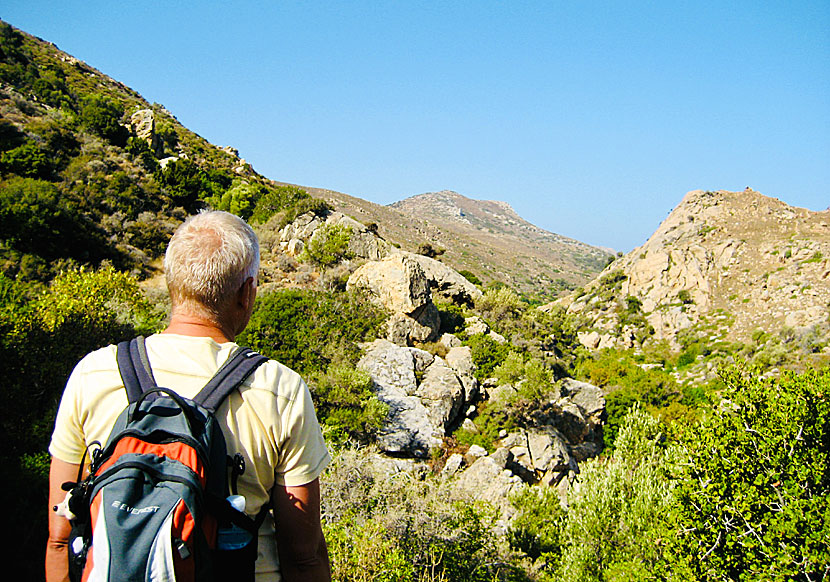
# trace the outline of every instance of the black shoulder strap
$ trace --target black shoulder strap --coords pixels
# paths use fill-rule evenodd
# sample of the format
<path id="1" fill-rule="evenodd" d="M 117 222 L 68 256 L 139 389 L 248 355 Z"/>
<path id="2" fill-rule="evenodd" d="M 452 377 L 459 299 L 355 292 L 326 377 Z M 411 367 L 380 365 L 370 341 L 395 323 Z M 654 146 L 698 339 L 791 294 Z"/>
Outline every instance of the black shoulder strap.
<path id="1" fill-rule="evenodd" d="M 131 403 L 135 401 L 145 392 L 158 387 L 150 367 L 143 336 L 119 343 L 117 347 L 117 360 L 118 368 L 128 396 L 128 401 Z"/>
<path id="2" fill-rule="evenodd" d="M 267 358 L 249 348 L 240 348 L 225 362 L 211 379 L 194 398 L 193 401 L 214 412 L 231 392 L 239 387 L 258 366 L 265 362 Z M 135 402 L 143 393 L 158 387 L 152 373 L 147 355 L 143 335 L 136 338 L 119 343 L 117 347 L 117 363 L 130 403 Z"/>
<path id="3" fill-rule="evenodd" d="M 238 349 L 223 365 L 195 397 L 193 400 L 214 413 L 229 394 L 240 386 L 267 358 L 249 348 L 242 347 Z"/>

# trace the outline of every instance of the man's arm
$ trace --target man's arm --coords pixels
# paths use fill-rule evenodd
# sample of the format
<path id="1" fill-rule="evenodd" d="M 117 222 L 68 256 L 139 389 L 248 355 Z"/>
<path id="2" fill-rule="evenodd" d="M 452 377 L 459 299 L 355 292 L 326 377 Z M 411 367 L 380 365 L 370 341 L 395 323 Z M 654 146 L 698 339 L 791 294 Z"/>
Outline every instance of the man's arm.
<path id="1" fill-rule="evenodd" d="M 64 500 L 66 493 L 61 487 L 64 482 L 70 481 L 74 482 L 78 478 L 79 465 L 66 462 L 52 457 L 50 470 L 49 485 L 48 527 L 49 533 L 46 550 L 45 569 L 47 582 L 58 582 L 68 581 L 68 541 L 72 526 L 66 518 L 55 513 L 52 508 Z"/>
<path id="2" fill-rule="evenodd" d="M 285 582 L 329 582 L 331 578 L 329 559 L 320 521 L 320 498 L 319 479 L 302 486 L 275 486 L 272 495 L 276 526 L 276 535 L 281 574 Z"/>

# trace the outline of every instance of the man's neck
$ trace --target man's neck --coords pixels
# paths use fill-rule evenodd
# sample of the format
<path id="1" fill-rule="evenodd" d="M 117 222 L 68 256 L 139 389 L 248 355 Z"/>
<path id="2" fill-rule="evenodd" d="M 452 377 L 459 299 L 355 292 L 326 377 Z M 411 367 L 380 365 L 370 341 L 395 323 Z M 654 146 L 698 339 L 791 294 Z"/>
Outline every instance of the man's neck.
<path id="1" fill-rule="evenodd" d="M 224 343 L 233 341 L 235 335 L 218 324 L 212 321 L 196 316 L 185 314 L 173 314 L 169 325 L 162 333 L 174 334 L 195 337 L 208 337 L 220 343 Z"/>

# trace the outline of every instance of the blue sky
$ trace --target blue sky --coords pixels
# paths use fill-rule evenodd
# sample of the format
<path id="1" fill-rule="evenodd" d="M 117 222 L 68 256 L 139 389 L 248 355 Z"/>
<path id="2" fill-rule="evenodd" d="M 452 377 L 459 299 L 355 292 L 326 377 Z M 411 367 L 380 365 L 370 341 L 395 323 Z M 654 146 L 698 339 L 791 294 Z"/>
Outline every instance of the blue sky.
<path id="1" fill-rule="evenodd" d="M 261 173 L 272 179 L 336 190 L 383 204 L 424 192 L 451 189 L 471 198 L 506 200 L 525 218 L 541 227 L 592 244 L 628 251 L 644 242 L 689 189 L 741 190 L 748 186 L 793 205 L 821 211 L 830 206 L 830 1 L 707 2 L 478 1 L 474 2 L 244 2 L 129 2 L 4 0 L 0 18 L 45 39 L 168 108 L 184 124 L 217 145 L 232 145 Z"/>

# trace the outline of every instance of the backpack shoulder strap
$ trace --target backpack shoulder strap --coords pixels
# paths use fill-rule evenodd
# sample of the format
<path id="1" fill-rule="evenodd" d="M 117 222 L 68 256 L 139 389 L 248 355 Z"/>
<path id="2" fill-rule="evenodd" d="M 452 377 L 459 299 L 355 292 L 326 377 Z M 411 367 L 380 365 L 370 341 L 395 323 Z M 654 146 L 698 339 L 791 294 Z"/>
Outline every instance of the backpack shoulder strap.
<path id="1" fill-rule="evenodd" d="M 121 342 L 117 345 L 117 362 L 119 371 L 126 390 L 129 402 L 133 403 L 145 392 L 158 387 L 151 370 L 146 351 L 144 336 L 139 336 L 133 339 Z"/>
<path id="2" fill-rule="evenodd" d="M 223 365 L 195 397 L 193 400 L 212 412 L 215 412 L 229 394 L 236 389 L 262 364 L 267 361 L 266 357 L 248 348 L 243 347 L 238 349 Z"/>

